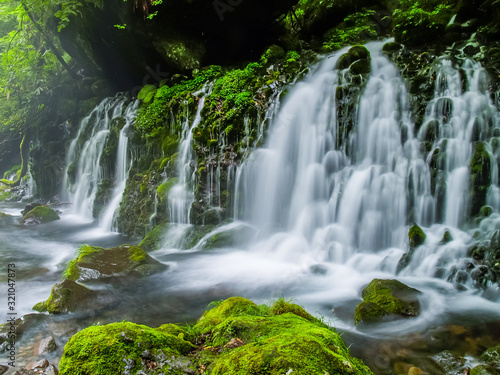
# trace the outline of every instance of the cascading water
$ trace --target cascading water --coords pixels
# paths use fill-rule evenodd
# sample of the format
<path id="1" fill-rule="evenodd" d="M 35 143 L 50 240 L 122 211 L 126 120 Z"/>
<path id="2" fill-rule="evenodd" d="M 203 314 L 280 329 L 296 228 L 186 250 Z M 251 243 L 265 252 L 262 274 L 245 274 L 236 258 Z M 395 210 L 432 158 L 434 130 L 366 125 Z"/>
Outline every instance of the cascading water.
<path id="1" fill-rule="evenodd" d="M 125 189 L 128 176 L 133 161 L 129 154 L 128 141 L 129 134 L 133 126 L 138 108 L 138 102 L 137 100 L 125 109 L 123 116 L 125 123 L 119 134 L 117 154 L 116 158 L 115 175 L 114 181 L 115 187 L 112 193 L 112 199 L 101 216 L 100 222 L 100 226 L 107 230 L 116 230 L 116 226 L 114 222 Z"/>
<path id="2" fill-rule="evenodd" d="M 111 230 L 113 225 L 113 219 L 120 202 L 123 193 L 131 162 L 128 147 L 128 133 L 134 121 L 138 106 L 137 102 L 132 102 L 121 94 L 113 98 L 106 98 L 82 121 L 76 137 L 71 143 L 67 156 L 67 167 L 63 183 L 64 189 L 62 196 L 69 200 L 73 205 L 73 211 L 78 215 L 89 219 L 93 218 L 93 207 L 98 189 L 104 178 L 113 177 L 113 188 L 112 197 L 109 204 L 101 217 L 101 226 L 106 229 Z M 109 169 L 102 161 L 106 145 L 114 122 L 114 125 L 122 127 L 119 133 L 115 172 L 111 177 Z"/>
<path id="3" fill-rule="evenodd" d="M 178 181 L 170 190 L 168 196 L 168 203 L 170 215 L 170 222 L 177 224 L 189 224 L 189 214 L 194 198 L 194 187 L 195 181 L 196 163 L 192 148 L 193 134 L 193 129 L 198 126 L 201 120 L 201 112 L 203 109 L 206 95 L 210 92 L 211 86 L 207 86 L 193 95 L 201 95 L 197 108 L 197 112 L 192 122 L 189 121 L 189 116 L 186 116 L 186 120 L 183 125 L 181 140 L 179 150 L 177 164 Z"/>
<path id="4" fill-rule="evenodd" d="M 304 304 L 336 306 L 340 311 L 354 311 L 362 288 L 375 278 L 396 278 L 424 292 L 422 318 L 384 330 L 407 331 L 433 322 L 445 311 L 457 312 L 467 308 L 464 299 L 489 311 L 495 307 L 481 297 L 472 279 L 457 275 L 472 262 L 465 262 L 472 238 L 464 225 L 469 214 L 470 166 L 474 141 L 486 139 L 498 130 L 498 113 L 489 99 L 485 84 L 485 74 L 479 65 L 466 59 L 460 69 L 442 57 L 435 65 L 436 86 L 434 98 L 428 105 L 423 125 L 415 138 L 406 85 L 398 70 L 381 51 L 383 42 L 367 44 L 371 54 L 371 71 L 358 101 L 354 105 L 354 122 L 349 132 L 339 113 L 338 88 L 346 87 L 354 77 L 335 68 L 338 59 L 346 50 L 340 51 L 319 63 L 304 81 L 295 84 L 275 115 L 264 147 L 254 150 L 237 171 L 235 181 L 235 224 L 246 223 L 257 229 L 258 234 L 247 250 L 234 248 L 217 256 L 201 256 L 182 271 L 184 280 L 195 279 L 234 289 L 236 293 L 255 293 L 259 290 L 275 290 L 276 296 L 292 295 Z M 413 220 L 422 226 L 427 236 L 425 243 L 416 249 L 406 265 L 401 265 L 402 256 L 408 251 L 408 228 Z M 436 149 L 444 147 L 443 142 L 448 145 L 439 178 L 434 175 L 431 157 Z M 352 328 L 352 315 L 335 325 Z M 487 197 L 491 202 L 499 202 L 493 185 Z M 435 137 L 429 142 L 425 130 L 435 125 Z M 447 243 L 441 241 L 447 229 L 451 235 Z M 494 137 L 485 149 L 495 149 Z M 463 290 L 460 299 L 455 298 L 458 286 Z M 496 182 L 498 172 L 493 172 L 492 179 Z M 492 161 L 492 171 L 496 170 L 496 161 Z"/>

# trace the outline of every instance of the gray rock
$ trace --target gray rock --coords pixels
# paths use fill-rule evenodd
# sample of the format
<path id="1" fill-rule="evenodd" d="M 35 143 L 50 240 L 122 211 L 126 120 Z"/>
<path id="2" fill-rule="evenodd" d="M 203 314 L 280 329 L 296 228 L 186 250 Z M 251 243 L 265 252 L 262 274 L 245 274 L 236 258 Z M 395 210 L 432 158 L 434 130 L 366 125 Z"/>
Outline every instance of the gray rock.
<path id="1" fill-rule="evenodd" d="M 32 369 L 41 368 L 45 369 L 45 368 L 49 366 L 49 363 L 47 359 L 42 359 L 35 363 L 32 367 Z"/>
<path id="2" fill-rule="evenodd" d="M 55 351 L 57 347 L 54 338 L 50 336 L 42 340 L 41 341 L 39 345 L 39 355 Z"/>
<path id="3" fill-rule="evenodd" d="M 57 368 L 53 365 L 49 365 L 45 370 L 44 374 L 47 375 L 58 375 L 59 373 Z"/>

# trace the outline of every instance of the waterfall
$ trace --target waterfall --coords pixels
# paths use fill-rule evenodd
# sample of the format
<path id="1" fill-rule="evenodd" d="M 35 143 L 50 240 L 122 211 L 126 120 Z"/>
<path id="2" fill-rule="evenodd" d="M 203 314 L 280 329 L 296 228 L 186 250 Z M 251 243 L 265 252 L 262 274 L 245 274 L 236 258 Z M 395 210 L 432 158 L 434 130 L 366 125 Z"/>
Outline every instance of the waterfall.
<path id="1" fill-rule="evenodd" d="M 114 182 L 115 186 L 112 193 L 112 199 L 101 216 L 100 223 L 101 227 L 107 230 L 116 230 L 114 219 L 116 218 L 125 188 L 129 172 L 133 161 L 129 154 L 128 143 L 128 136 L 133 125 L 138 107 L 138 102 L 136 101 L 127 107 L 123 115 L 125 123 L 119 134 L 117 154 L 116 159 L 116 166 Z"/>
<path id="2" fill-rule="evenodd" d="M 106 229 L 112 229 L 114 214 L 121 200 L 121 196 L 124 190 L 130 163 L 129 152 L 127 148 L 128 132 L 133 123 L 138 106 L 136 102 L 131 102 L 124 94 L 120 94 L 115 97 L 104 99 L 87 117 L 82 120 L 76 136 L 69 146 L 66 161 L 66 172 L 64 176 L 62 196 L 73 204 L 73 213 L 88 219 L 92 219 L 95 199 L 99 189 L 105 178 L 112 179 L 112 190 L 110 202 L 101 217 L 101 226 Z M 104 161 L 105 155 L 113 151 L 111 133 L 121 127 L 118 138 L 118 147 L 116 153 L 116 164 L 114 169 Z M 111 162 L 115 162 L 114 155 L 109 155 Z"/>
<path id="3" fill-rule="evenodd" d="M 236 186 L 235 219 L 247 222 L 259 230 L 258 241 L 252 248 L 283 260 L 296 259 L 305 269 L 318 263 L 337 270 L 347 268 L 354 276 L 374 272 L 396 275 L 399 260 L 408 247 L 408 226 L 413 221 L 424 227 L 428 237 L 426 243 L 417 249 L 409 265 L 401 272 L 401 276 L 438 277 L 451 282 L 462 263 L 472 238 L 465 232 L 470 200 L 470 168 L 473 142 L 490 138 L 499 124 L 498 114 L 489 97 L 486 74 L 479 64 L 465 58 L 461 65 L 453 64 L 447 57 L 439 58 L 434 67 L 435 91 L 433 100 L 428 103 L 422 126 L 415 137 L 406 84 L 395 65 L 381 52 L 382 42 L 374 42 L 367 45 L 371 55 L 371 71 L 358 102 L 354 104 L 355 121 L 352 130 L 345 136 L 339 116 L 336 89 L 345 85 L 349 77 L 346 72 L 335 69 L 337 60 L 344 50 L 326 58 L 314 68 L 305 80 L 294 85 L 275 116 L 265 145 L 252 153 L 237 171 Z M 492 187 L 488 194 L 489 201 L 497 209 L 500 202 L 498 188 Z M 433 154 L 442 153 L 438 176 L 432 174 Z M 445 230 L 449 230 L 455 240 L 445 246 L 440 242 Z M 492 159 L 493 182 L 498 181 L 496 161 Z M 492 147 L 488 142 L 485 149 L 492 155 Z"/>
<path id="4" fill-rule="evenodd" d="M 193 138 L 193 129 L 198 126 L 202 118 L 200 113 L 203 109 L 206 95 L 211 91 L 211 86 L 207 85 L 201 90 L 192 95 L 201 96 L 198 103 L 196 115 L 191 123 L 187 115 L 183 125 L 176 168 L 178 177 L 177 183 L 173 185 L 168 194 L 168 204 L 170 216 L 170 222 L 177 224 L 190 224 L 189 216 L 191 207 L 194 200 L 194 195 L 196 166 L 196 162 L 192 146 Z"/>

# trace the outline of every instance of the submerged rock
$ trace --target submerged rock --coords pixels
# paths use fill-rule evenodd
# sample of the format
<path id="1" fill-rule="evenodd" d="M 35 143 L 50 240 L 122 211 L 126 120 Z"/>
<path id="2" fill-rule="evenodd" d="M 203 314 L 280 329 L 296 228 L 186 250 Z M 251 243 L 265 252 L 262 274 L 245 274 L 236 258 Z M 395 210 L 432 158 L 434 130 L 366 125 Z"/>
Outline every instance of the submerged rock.
<path id="1" fill-rule="evenodd" d="M 479 366 L 475 366 L 470 372 L 470 375 L 500 375 L 500 370 L 498 370 L 490 366 L 486 365 L 477 365 Z"/>
<path id="2" fill-rule="evenodd" d="M 355 308 L 355 324 L 362 322 L 378 322 L 388 318 L 393 319 L 399 317 L 414 317 L 420 315 L 420 304 L 418 298 L 421 292 L 402 283 L 397 280 L 390 280 L 374 279 L 362 292 L 363 301 Z"/>
<path id="3" fill-rule="evenodd" d="M 33 225 L 46 223 L 60 219 L 59 215 L 53 210 L 45 206 L 37 206 L 24 215 L 20 222 L 21 224 L 26 225 Z"/>
<path id="4" fill-rule="evenodd" d="M 169 267 L 162 264 L 151 257 L 138 246 L 125 245 L 106 249 L 99 247 L 94 247 L 87 245 L 83 245 L 76 251 L 76 258 L 70 261 L 64 273 L 64 277 L 69 280 L 78 281 L 93 280 L 120 277 L 129 276 L 144 276 L 163 271 Z"/>

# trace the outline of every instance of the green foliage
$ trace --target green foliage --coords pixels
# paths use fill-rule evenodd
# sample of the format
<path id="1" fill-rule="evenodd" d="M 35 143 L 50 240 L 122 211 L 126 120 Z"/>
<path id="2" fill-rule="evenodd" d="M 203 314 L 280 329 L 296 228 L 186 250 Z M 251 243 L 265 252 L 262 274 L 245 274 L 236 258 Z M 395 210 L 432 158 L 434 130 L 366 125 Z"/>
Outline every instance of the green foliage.
<path id="1" fill-rule="evenodd" d="M 324 37 L 323 50 L 325 52 L 329 52 L 337 50 L 349 45 L 366 42 L 366 41 L 377 37 L 376 25 L 374 23 L 374 16 L 376 12 L 372 10 L 363 10 L 365 11 L 355 13 L 348 15 L 340 25 L 327 31 Z"/>
<path id="2" fill-rule="evenodd" d="M 414 46 L 431 43 L 434 41 L 438 41 L 444 30 L 452 15 L 451 6 L 431 1 L 415 1 L 405 0 L 401 2 L 401 8 L 394 11 L 393 16 L 393 31 L 396 41 L 410 46 Z"/>
<path id="3" fill-rule="evenodd" d="M 164 85 L 157 90 L 154 97 L 149 98 L 148 103 L 145 100 L 139 111 L 135 127 L 140 133 L 143 139 L 153 138 L 162 132 L 154 129 L 167 127 L 170 123 L 170 113 L 169 108 L 176 109 L 180 107 L 187 98 L 191 97 L 192 93 L 199 90 L 208 82 L 222 75 L 223 69 L 219 66 L 211 66 L 200 71 L 190 80 L 185 80 L 173 86 Z M 144 99 L 153 91 L 152 85 L 148 85 L 143 88 L 139 94 L 143 93 Z"/>

